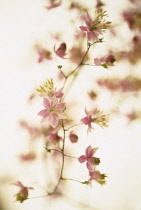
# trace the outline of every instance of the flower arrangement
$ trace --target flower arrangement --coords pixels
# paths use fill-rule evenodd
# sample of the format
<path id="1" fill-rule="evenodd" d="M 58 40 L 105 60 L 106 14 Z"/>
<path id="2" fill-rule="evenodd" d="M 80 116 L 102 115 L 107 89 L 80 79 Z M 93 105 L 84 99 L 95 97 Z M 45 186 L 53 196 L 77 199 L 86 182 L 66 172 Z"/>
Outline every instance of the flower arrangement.
<path id="1" fill-rule="evenodd" d="M 92 110 L 88 110 L 84 105 L 85 114 L 76 122 L 72 118 L 69 113 L 70 106 L 68 104 L 67 99 L 69 96 L 69 92 L 74 83 L 78 79 L 82 69 L 86 66 L 91 66 L 104 68 L 106 71 L 114 65 L 115 59 L 113 54 L 109 54 L 104 57 L 98 58 L 96 57 L 91 60 L 90 56 L 90 50 L 98 44 L 102 45 L 104 41 L 104 33 L 111 27 L 111 22 L 109 21 L 107 12 L 103 10 L 102 5 L 104 4 L 100 4 L 92 17 L 85 7 L 83 10 L 83 15 L 79 15 L 80 24 L 77 31 L 76 30 L 77 37 L 76 41 L 80 43 L 78 47 L 75 42 L 71 49 L 66 48 L 68 44 L 64 41 L 57 47 L 55 43 L 52 52 L 39 45 L 36 46 L 38 57 L 38 62 L 41 63 L 45 61 L 52 62 L 54 53 L 60 59 L 71 62 L 76 66 L 68 72 L 65 71 L 62 65 L 57 66 L 58 70 L 57 74 L 61 76 L 61 87 L 58 89 L 54 78 L 47 78 L 36 90 L 39 96 L 42 99 L 43 107 L 37 114 L 41 119 L 41 124 L 44 126 L 34 128 L 29 126 L 26 122 L 22 121 L 21 126 L 27 129 L 34 138 L 42 137 L 46 139 L 43 150 L 45 151 L 47 156 L 51 156 L 52 160 L 57 158 L 61 163 L 57 177 L 57 180 L 52 189 L 47 189 L 45 195 L 38 197 L 44 197 L 57 194 L 58 193 L 60 184 L 64 181 L 70 180 L 76 182 L 86 185 L 90 185 L 94 181 L 102 185 L 106 184 L 106 179 L 107 175 L 99 170 L 98 167 L 100 164 L 100 158 L 95 156 L 96 151 L 100 148 L 89 145 L 85 150 L 85 156 L 81 150 L 81 156 L 75 157 L 69 153 L 67 155 L 67 148 L 66 143 L 68 140 L 77 147 L 77 143 L 79 140 L 79 136 L 74 129 L 78 126 L 86 127 L 87 135 L 95 130 L 95 125 L 102 127 L 100 128 L 108 127 L 109 119 L 109 114 L 103 113 L 105 112 L 95 106 Z M 69 159 L 74 159 L 79 164 L 86 162 L 87 178 L 81 181 L 70 177 L 65 177 L 64 173 L 66 166 L 65 162 Z M 28 191 L 34 187 L 25 187 L 20 180 L 13 184 L 19 187 L 19 191 L 15 196 L 17 201 L 22 202 L 30 198 L 28 195 Z M 61 6 L 62 2 L 61 0 L 59 1 L 50 1 L 50 5 L 47 5 L 45 8 L 50 11 Z M 26 161 L 30 161 L 36 159 L 36 155 L 32 152 L 28 154 L 24 154 L 20 156 L 21 160 Z M 76 9 L 79 11 L 83 8 L 78 4 L 71 4 L 69 10 Z M 86 43 L 87 48 L 84 50 L 82 42 Z"/>

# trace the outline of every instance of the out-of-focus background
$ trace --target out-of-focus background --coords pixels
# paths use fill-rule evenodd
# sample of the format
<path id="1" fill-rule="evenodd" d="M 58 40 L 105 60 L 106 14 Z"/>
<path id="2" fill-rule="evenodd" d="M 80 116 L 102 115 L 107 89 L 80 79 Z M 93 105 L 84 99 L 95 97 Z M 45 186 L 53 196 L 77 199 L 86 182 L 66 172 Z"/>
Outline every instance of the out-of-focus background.
<path id="1" fill-rule="evenodd" d="M 141 139 L 140 135 L 141 121 L 141 105 L 140 94 L 141 84 L 140 75 L 141 36 L 140 29 L 141 14 L 139 9 L 140 1 L 136 1 L 120 0 L 116 1 L 108 0 L 103 1 L 104 5 L 103 7 L 107 12 L 112 23 L 112 27 L 104 36 L 105 42 L 98 46 L 97 45 L 90 51 L 91 58 L 103 56 L 107 53 L 115 54 L 116 61 L 114 66 L 107 70 L 101 67 L 94 67 L 86 66 L 75 83 L 66 99 L 72 110 L 70 111 L 71 117 L 75 116 L 79 119 L 85 116 L 84 108 L 90 109 L 97 107 L 110 115 L 109 127 L 103 129 L 96 127 L 94 131 L 87 136 L 87 131 L 84 125 L 82 130 L 78 128 L 79 139 L 78 143 L 73 145 L 69 145 L 69 154 L 73 153 L 74 155 L 79 156 L 84 153 L 85 149 L 89 144 L 99 148 L 97 156 L 101 158 L 100 170 L 108 176 L 106 185 L 101 186 L 93 182 L 92 187 L 86 186 L 73 182 L 67 182 L 65 186 L 61 189 L 64 195 L 45 198 L 30 199 L 21 204 L 15 201 L 14 195 L 19 189 L 11 183 L 13 183 L 18 180 L 22 181 L 27 186 L 31 186 L 35 188 L 35 192 L 31 192 L 30 197 L 45 195 L 44 185 L 46 181 L 50 176 L 52 165 L 46 169 L 46 164 L 42 164 L 43 158 L 41 155 L 44 145 L 41 137 L 31 141 L 32 134 L 31 129 L 33 125 L 38 129 L 40 126 L 40 117 L 36 115 L 42 109 L 42 101 L 40 97 L 34 94 L 36 89 L 46 78 L 55 78 L 57 88 L 61 87 L 61 80 L 59 79 L 57 65 L 63 65 L 62 70 L 67 72 L 67 68 L 74 68 L 76 64 L 68 67 L 67 61 L 57 57 L 53 51 L 53 47 L 60 41 L 65 42 L 70 49 L 73 45 L 73 40 L 72 36 L 82 23 L 79 18 L 84 12 L 81 7 L 70 9 L 72 2 L 62 0 L 62 4 L 58 7 L 49 10 L 45 7 L 49 6 L 51 1 L 41 0 L 34 1 L 32 0 L 0 0 L 0 94 L 0 205 L 0 210 L 43 210 L 47 209 L 54 210 L 78 210 L 82 209 L 93 210 L 141 210 Z M 77 179 L 85 177 L 86 172 L 86 168 L 72 160 L 66 171 L 66 175 Z M 39 62 L 38 46 L 44 47 L 52 52 L 53 60 L 51 61 L 46 59 L 42 62 Z M 81 4 L 90 11 L 90 14 L 94 14 L 95 8 L 98 1 L 94 1 L 88 0 L 87 3 L 83 0 Z M 32 158 L 37 157 L 36 161 L 26 161 L 21 154 L 27 154 L 29 150 L 32 151 Z M 23 127 L 31 132 L 28 133 Z M 34 127 L 33 132 L 37 132 Z M 80 3 L 80 1 L 72 1 L 75 2 Z"/>

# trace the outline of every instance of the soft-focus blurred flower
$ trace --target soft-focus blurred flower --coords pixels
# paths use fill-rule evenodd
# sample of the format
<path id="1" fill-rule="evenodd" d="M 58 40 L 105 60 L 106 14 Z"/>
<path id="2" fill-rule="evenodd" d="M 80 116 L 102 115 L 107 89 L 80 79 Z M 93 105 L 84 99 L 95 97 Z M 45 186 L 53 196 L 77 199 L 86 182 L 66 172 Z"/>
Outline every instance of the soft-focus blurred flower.
<path id="1" fill-rule="evenodd" d="M 29 125 L 25 120 L 21 120 L 19 123 L 22 128 L 25 128 L 33 139 L 37 138 L 41 135 L 42 131 L 38 128 L 34 126 Z"/>
<path id="2" fill-rule="evenodd" d="M 72 130 L 69 135 L 70 140 L 73 144 L 74 143 L 78 142 L 78 137 Z"/>
<path id="3" fill-rule="evenodd" d="M 53 54 L 48 50 L 47 50 L 42 47 L 36 46 L 38 54 L 38 62 L 40 63 L 44 61 L 45 59 L 48 60 L 52 60 L 51 54 Z"/>
<path id="4" fill-rule="evenodd" d="M 104 57 L 100 59 L 99 58 L 95 58 L 94 60 L 94 64 L 97 66 L 103 66 L 105 68 L 109 68 L 109 66 L 113 66 L 115 64 L 113 64 L 115 61 L 115 59 L 113 55 L 109 55 L 109 56 Z"/>
<path id="5" fill-rule="evenodd" d="M 54 0 L 50 0 L 50 5 L 45 7 L 45 8 L 49 10 L 57 7 L 61 5 L 61 0 L 56 0 L 58 1 Z"/>
<path id="6" fill-rule="evenodd" d="M 97 97 L 98 96 L 97 93 L 92 90 L 93 91 L 88 92 L 89 97 L 93 100 L 95 100 Z"/>
<path id="7" fill-rule="evenodd" d="M 63 41 L 63 43 L 61 43 L 59 47 L 57 48 L 59 49 L 55 49 L 55 45 L 54 48 L 54 52 L 60 57 L 64 59 L 66 59 L 64 57 L 66 54 L 66 45 Z"/>
<path id="8" fill-rule="evenodd" d="M 100 172 L 97 170 L 93 170 L 95 171 L 89 171 L 90 178 L 89 181 L 96 180 L 98 180 L 100 177 Z"/>
<path id="9" fill-rule="evenodd" d="M 106 87 L 108 89 L 112 91 L 121 91 L 127 93 L 125 92 L 130 92 L 134 91 L 132 92 L 140 91 L 141 89 L 141 79 L 135 76 L 130 76 L 132 75 L 128 76 L 122 79 L 118 78 L 114 78 L 99 80 L 97 81 L 98 85 L 102 87 Z"/>
<path id="10" fill-rule="evenodd" d="M 93 148 L 90 146 L 89 145 L 85 151 L 85 155 L 81 155 L 78 159 L 79 162 L 82 163 L 86 161 L 86 165 L 89 171 L 93 171 L 96 165 L 99 165 L 100 161 L 100 159 L 93 156 L 95 155 L 95 154 L 98 149 L 99 148 Z"/>
<path id="11" fill-rule="evenodd" d="M 139 8 L 138 6 L 138 8 L 126 11 L 123 12 L 123 17 L 125 21 L 126 21 L 128 25 L 131 30 L 137 29 L 141 30 L 141 10 L 140 12 L 141 7 Z"/>
<path id="12" fill-rule="evenodd" d="M 89 41 L 97 41 L 99 39 L 99 35 L 104 34 L 102 33 L 106 30 L 105 29 L 109 28 L 111 23 L 110 21 L 106 21 L 105 18 L 107 16 L 106 11 L 101 10 L 103 9 L 100 9 L 96 10 L 96 16 L 93 21 L 88 12 L 86 13 L 88 14 L 82 17 L 85 22 L 86 26 L 80 26 L 80 28 L 84 33 L 84 31 L 87 32 L 87 37 Z"/>
<path id="13" fill-rule="evenodd" d="M 100 184 L 102 185 L 106 184 L 106 180 L 105 179 L 107 176 L 105 174 L 101 174 L 99 171 L 94 169 L 93 171 L 89 171 L 89 173 L 90 179 L 87 181 L 91 181 L 94 180 Z"/>
<path id="14" fill-rule="evenodd" d="M 98 9 L 105 5 L 101 0 L 96 0 L 97 4 L 96 2 L 96 8 Z"/>
<path id="15" fill-rule="evenodd" d="M 30 153 L 20 154 L 19 157 L 20 161 L 24 162 L 28 161 L 32 161 L 36 159 L 36 153 L 34 152 L 28 152 Z"/>
<path id="16" fill-rule="evenodd" d="M 20 181 L 18 181 L 15 183 L 13 184 L 17 186 L 21 189 L 20 190 L 16 195 L 15 193 L 16 201 L 19 201 L 21 203 L 28 198 L 28 190 L 31 189 L 33 190 L 35 188 L 31 187 L 27 187 L 23 185 Z"/>
<path id="17" fill-rule="evenodd" d="M 65 113 L 64 112 L 66 104 L 67 103 L 58 103 L 58 98 L 57 100 L 56 96 L 51 97 L 53 98 L 44 98 L 43 103 L 43 104 L 45 108 L 45 109 L 42 110 L 37 114 L 42 117 L 42 118 L 41 122 L 45 122 L 48 121 L 53 128 L 57 127 L 58 123 L 59 123 L 59 119 L 66 119 L 67 117 Z"/>
<path id="18" fill-rule="evenodd" d="M 61 141 L 62 139 L 63 138 L 56 133 L 49 133 L 46 137 L 49 141 L 55 144 Z"/>
<path id="19" fill-rule="evenodd" d="M 69 60 L 74 63 L 79 64 L 81 61 L 83 57 L 84 53 L 83 49 L 81 48 L 83 47 L 72 47 L 69 51 L 70 57 L 69 55 Z"/>

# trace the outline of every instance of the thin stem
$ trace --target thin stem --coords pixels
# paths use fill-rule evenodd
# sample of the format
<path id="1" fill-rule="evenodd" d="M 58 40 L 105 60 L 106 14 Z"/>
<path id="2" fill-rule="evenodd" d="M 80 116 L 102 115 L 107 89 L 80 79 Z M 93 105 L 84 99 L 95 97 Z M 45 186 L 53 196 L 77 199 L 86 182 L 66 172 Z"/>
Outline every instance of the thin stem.
<path id="1" fill-rule="evenodd" d="M 65 158 L 64 154 L 65 142 L 65 132 L 66 132 L 64 128 L 63 121 L 62 119 L 62 121 L 63 135 L 64 135 L 63 140 L 62 154 L 62 164 L 61 169 L 60 176 L 56 185 L 54 189 L 51 193 L 48 194 L 51 195 L 55 193 L 59 185 L 62 178 L 63 171 L 64 167 L 64 156 Z"/>
<path id="2" fill-rule="evenodd" d="M 62 178 L 62 180 L 69 181 L 73 181 L 78 182 L 82 184 L 84 183 L 82 182 L 81 181 L 69 178 Z"/>
<path id="3" fill-rule="evenodd" d="M 65 154 L 61 151 L 56 149 L 44 148 L 47 149 L 48 149 L 52 151 L 53 150 L 58 152 L 62 154 L 67 157 L 79 159 L 76 157 L 70 156 Z"/>
<path id="4" fill-rule="evenodd" d="M 64 85 L 65 86 L 67 80 L 72 74 L 74 77 L 71 82 L 67 90 L 66 89 L 66 93 L 69 91 L 76 79 L 78 76 L 79 72 L 78 70 L 76 74 L 74 74 L 78 68 L 84 65 L 83 62 L 87 55 L 89 51 L 91 46 L 97 43 L 99 43 L 103 42 L 102 39 L 98 39 L 100 40 L 93 42 L 91 45 L 87 40 L 87 49 L 84 55 L 83 56 L 81 62 L 77 65 L 79 66 L 76 66 L 74 70 L 68 74 L 65 78 Z"/>
<path id="5" fill-rule="evenodd" d="M 83 65 L 93 66 L 97 66 L 98 65 L 91 64 L 87 64 L 83 63 Z"/>
<path id="6" fill-rule="evenodd" d="M 84 123 L 78 123 L 80 124 L 76 124 L 65 129 L 67 132 L 70 128 L 80 125 L 82 125 Z"/>
<path id="7" fill-rule="evenodd" d="M 29 199 L 34 199 L 39 198 L 46 197 L 50 195 L 48 192 L 47 194 L 39 196 L 27 198 L 26 200 Z"/>

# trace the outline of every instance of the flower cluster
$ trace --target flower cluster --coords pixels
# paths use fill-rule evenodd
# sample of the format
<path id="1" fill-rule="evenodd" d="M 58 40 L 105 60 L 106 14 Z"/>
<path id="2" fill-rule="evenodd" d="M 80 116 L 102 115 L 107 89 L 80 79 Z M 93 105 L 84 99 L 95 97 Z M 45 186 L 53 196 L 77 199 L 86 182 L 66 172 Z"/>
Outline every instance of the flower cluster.
<path id="1" fill-rule="evenodd" d="M 107 69 L 108 68 L 110 67 L 108 66 L 113 66 L 113 64 L 115 60 L 114 56 L 112 55 L 108 55 L 110 56 L 102 57 L 101 59 L 95 58 L 94 60 L 94 64 L 97 66 L 102 66 Z"/>
<path id="2" fill-rule="evenodd" d="M 87 36 L 89 41 L 97 41 L 99 39 L 99 35 L 103 34 L 104 31 L 105 33 L 105 29 L 109 28 L 111 23 L 110 21 L 106 21 L 105 17 L 107 17 L 106 11 L 103 11 L 103 9 L 98 9 L 96 12 L 96 16 L 93 21 L 89 14 L 87 11 L 87 15 L 82 17 L 85 22 L 86 26 L 80 26 L 80 28 L 82 31 L 86 31 L 87 32 Z"/>
<path id="3" fill-rule="evenodd" d="M 93 148 L 90 146 L 88 146 L 85 151 L 85 155 L 81 155 L 78 159 L 79 162 L 81 163 L 86 162 L 87 169 L 89 170 L 89 175 L 90 177 L 88 181 L 90 181 L 94 180 L 101 184 L 105 184 L 106 183 L 106 179 L 105 181 L 106 176 L 105 174 L 101 174 L 97 169 L 96 171 L 96 166 L 100 164 L 100 159 L 94 156 L 96 152 L 99 149 L 97 148 Z"/>
<path id="4" fill-rule="evenodd" d="M 70 145 L 76 146 L 78 141 L 82 141 L 77 133 L 76 126 L 86 126 L 87 130 L 87 134 L 92 131 L 94 125 L 98 125 L 102 128 L 108 126 L 109 119 L 109 115 L 104 114 L 104 112 L 96 108 L 96 104 L 93 110 L 89 111 L 85 110 L 85 114 L 82 119 L 78 119 L 77 123 L 73 120 L 73 116 L 67 116 L 70 114 L 66 113 L 70 107 L 66 105 L 66 94 L 69 98 L 69 92 L 71 88 L 81 71 L 79 71 L 82 66 L 87 65 L 85 62 L 90 59 L 89 52 L 91 47 L 95 44 L 102 43 L 103 38 L 98 37 L 106 31 L 110 26 L 111 22 L 106 20 L 107 15 L 106 12 L 101 9 L 102 3 L 101 1 L 97 1 L 97 5 L 98 9 L 95 14 L 94 21 L 90 16 L 88 12 L 82 18 L 86 25 L 87 26 L 80 26 L 79 34 L 77 34 L 77 43 L 74 43 L 69 49 L 67 43 L 63 40 L 59 46 L 53 45 L 52 49 L 56 55 L 61 58 L 57 59 L 64 62 L 69 61 L 77 66 L 74 69 L 70 68 L 68 73 L 62 65 L 58 64 L 58 70 L 62 75 L 62 80 L 63 82 L 60 89 L 57 89 L 52 78 L 47 80 L 36 89 L 42 99 L 44 108 L 36 114 L 41 117 L 41 121 L 45 126 L 40 129 L 36 129 L 30 126 L 24 121 L 20 125 L 27 129 L 31 136 L 38 137 L 43 137 L 45 151 L 42 159 L 46 159 L 48 155 L 51 155 L 51 160 L 55 165 L 55 161 L 61 162 L 60 169 L 58 166 L 53 168 L 57 168 L 57 178 L 56 185 L 47 191 L 45 197 L 57 193 L 61 180 L 69 180 L 76 181 L 83 184 L 90 184 L 92 180 L 93 180 L 102 185 L 106 183 L 106 175 L 101 173 L 97 168 L 100 163 L 100 158 L 96 157 L 95 154 L 98 148 L 92 148 L 91 145 L 86 148 L 85 155 L 81 155 L 80 157 L 75 157 L 70 154 L 71 150 L 67 150 L 67 145 L 72 144 Z M 88 170 L 89 176 L 87 181 L 82 181 L 64 177 L 64 171 L 67 165 L 66 162 L 69 158 L 73 158 L 82 163 L 86 162 L 86 166 Z M 109 66 L 113 66 L 115 59 L 111 53 L 110 55 L 99 59 L 95 57 L 93 66 L 101 66 L 107 69 Z M 25 186 L 19 181 L 14 184 L 20 188 L 20 190 L 16 195 L 16 200 L 22 202 L 28 198 L 28 191 L 34 188 Z M 39 56 L 38 60 L 39 64 L 45 60 L 52 60 L 52 52 L 41 47 L 38 47 L 37 51 Z M 36 159 L 36 153 L 32 150 L 19 156 L 22 161 L 30 161 Z M 62 2 L 61 0 L 50 1 L 50 5 L 45 7 L 49 10 L 60 6 Z M 87 39 L 86 43 L 87 49 L 83 49 L 84 33 L 85 30 L 87 33 Z M 97 95 L 93 92 L 91 92 L 90 97 L 96 98 Z M 79 5 L 71 5 L 76 9 L 80 9 Z M 93 43 L 87 42 L 89 41 L 93 41 Z M 62 161 L 58 161 L 60 157 Z M 83 11 L 87 11 L 84 8 Z M 58 38 L 57 40 L 62 40 Z M 32 145 L 33 147 L 33 140 Z"/>
<path id="5" fill-rule="evenodd" d="M 128 76 L 122 79 L 117 78 L 105 79 L 98 80 L 97 82 L 99 86 L 104 87 L 112 91 L 120 91 L 124 93 L 128 92 L 132 92 L 139 91 L 141 90 L 141 79 L 134 76 Z"/>

